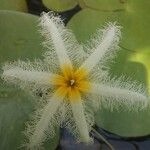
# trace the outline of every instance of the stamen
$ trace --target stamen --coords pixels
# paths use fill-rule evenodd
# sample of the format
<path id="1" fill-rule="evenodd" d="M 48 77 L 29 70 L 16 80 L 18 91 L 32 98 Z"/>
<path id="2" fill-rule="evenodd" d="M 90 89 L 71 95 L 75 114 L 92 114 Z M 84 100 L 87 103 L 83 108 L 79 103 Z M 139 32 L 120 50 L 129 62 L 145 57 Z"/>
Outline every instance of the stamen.
<path id="1" fill-rule="evenodd" d="M 75 80 L 73 79 L 71 80 L 70 81 L 70 85 L 72 86 L 75 82 Z"/>

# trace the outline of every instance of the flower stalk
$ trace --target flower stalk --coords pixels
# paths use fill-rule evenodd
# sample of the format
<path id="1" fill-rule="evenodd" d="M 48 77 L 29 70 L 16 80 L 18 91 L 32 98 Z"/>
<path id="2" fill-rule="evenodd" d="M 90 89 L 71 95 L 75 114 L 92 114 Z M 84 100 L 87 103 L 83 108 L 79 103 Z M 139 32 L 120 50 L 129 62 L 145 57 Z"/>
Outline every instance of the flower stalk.
<path id="1" fill-rule="evenodd" d="M 92 129 L 92 130 L 96 135 L 99 139 L 100 140 L 102 140 L 110 149 L 111 150 L 116 150 L 114 148 L 103 136 L 93 128 Z"/>

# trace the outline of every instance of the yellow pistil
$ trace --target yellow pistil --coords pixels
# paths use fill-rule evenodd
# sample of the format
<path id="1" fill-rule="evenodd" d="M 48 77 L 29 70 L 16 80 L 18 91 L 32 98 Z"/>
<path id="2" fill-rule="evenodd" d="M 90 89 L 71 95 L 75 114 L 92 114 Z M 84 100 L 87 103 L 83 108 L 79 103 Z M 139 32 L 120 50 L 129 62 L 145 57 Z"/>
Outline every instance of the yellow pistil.
<path id="1" fill-rule="evenodd" d="M 71 66 L 65 65 L 64 66 L 62 69 L 62 74 L 60 75 L 55 76 L 53 80 L 52 79 L 53 84 L 59 87 L 60 89 L 61 87 L 61 91 L 63 91 L 68 94 L 70 100 L 74 101 L 78 100 L 78 96 L 80 92 L 87 92 L 90 88 L 90 83 L 87 78 L 87 73 L 85 69 L 82 69 L 75 71 Z M 58 93 L 58 96 L 61 96 L 61 94 L 59 95 Z"/>

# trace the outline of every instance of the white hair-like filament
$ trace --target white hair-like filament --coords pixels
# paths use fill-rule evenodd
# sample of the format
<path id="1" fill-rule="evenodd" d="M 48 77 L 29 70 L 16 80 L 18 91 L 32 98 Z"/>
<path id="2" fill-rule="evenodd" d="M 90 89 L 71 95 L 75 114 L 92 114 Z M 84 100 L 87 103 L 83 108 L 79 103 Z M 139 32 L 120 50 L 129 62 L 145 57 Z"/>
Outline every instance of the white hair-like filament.
<path id="1" fill-rule="evenodd" d="M 62 20 L 58 17 L 56 17 L 51 13 L 52 14 L 48 13 L 43 13 L 41 17 L 41 23 L 40 23 L 42 27 L 42 31 L 43 33 L 47 38 L 48 39 L 52 41 L 53 45 L 57 55 L 60 65 L 61 66 L 63 66 L 65 64 L 70 64 L 68 65 L 72 66 L 72 64 L 69 58 L 66 50 L 66 46 L 65 44 L 62 36 L 61 33 L 62 31 L 60 30 L 64 28 L 64 26 Z"/>
<path id="2" fill-rule="evenodd" d="M 84 106 L 83 108 L 81 97 L 79 92 L 76 92 L 76 96 L 77 95 L 75 100 L 74 102 L 74 98 L 73 100 L 71 95 L 70 98 L 70 103 L 73 115 L 73 118 L 76 125 L 77 129 L 78 130 L 80 135 L 80 139 L 82 142 L 89 143 L 91 140 L 90 135 L 89 137 L 88 123 L 87 123 L 84 111 Z"/>
<path id="3" fill-rule="evenodd" d="M 2 77 L 4 80 L 15 83 L 16 81 L 17 80 L 22 81 L 28 83 L 28 82 L 35 83 L 41 85 L 50 85 L 51 83 L 51 78 L 52 80 L 54 76 L 57 76 L 48 72 L 41 71 L 37 71 L 23 70 L 24 69 L 17 67 L 13 67 L 15 68 L 5 69 L 4 70 Z"/>
<path id="4" fill-rule="evenodd" d="M 148 98 L 144 92 L 142 92 L 138 91 L 138 87 L 140 86 L 133 88 L 133 85 L 131 89 L 131 85 L 126 85 L 129 87 L 124 88 L 120 86 L 116 86 L 103 84 L 91 83 L 91 88 L 90 93 L 99 95 L 105 99 L 110 99 L 112 106 L 116 107 L 119 105 L 117 104 L 122 105 L 126 104 L 125 105 L 129 108 L 129 110 L 133 109 L 138 110 L 142 109 L 146 107 L 148 103 Z"/>
<path id="5" fill-rule="evenodd" d="M 39 148 L 43 143 L 46 139 L 47 138 L 47 134 L 46 134 L 49 128 L 49 124 L 51 124 L 51 120 L 55 114 L 59 107 L 63 101 L 63 100 L 66 95 L 66 93 L 62 93 L 62 96 L 60 97 L 58 97 L 59 90 L 60 91 L 62 90 L 59 88 L 50 99 L 46 105 L 43 109 L 41 113 L 42 113 L 40 118 L 38 122 L 34 125 L 35 127 L 34 126 L 34 131 L 31 136 L 30 134 L 29 140 L 29 144 L 28 145 L 29 149 Z"/>
<path id="6" fill-rule="evenodd" d="M 107 28 L 103 31 L 103 35 L 100 42 L 97 46 L 93 51 L 91 54 L 80 67 L 81 68 L 87 68 L 85 69 L 89 72 L 103 59 L 104 56 L 105 58 L 106 53 L 108 53 L 115 49 L 116 48 L 119 41 L 120 33 L 121 35 L 120 31 L 120 27 L 119 27 L 114 24 L 109 24 Z"/>

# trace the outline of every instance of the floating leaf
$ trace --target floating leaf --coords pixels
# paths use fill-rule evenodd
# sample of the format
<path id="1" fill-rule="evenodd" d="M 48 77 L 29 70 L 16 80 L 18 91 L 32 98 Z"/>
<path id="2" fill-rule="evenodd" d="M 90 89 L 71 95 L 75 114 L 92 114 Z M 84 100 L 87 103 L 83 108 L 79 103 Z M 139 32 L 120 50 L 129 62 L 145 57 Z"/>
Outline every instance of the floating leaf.
<path id="1" fill-rule="evenodd" d="M 0 0 L 0 10 L 10 10 L 21 11 L 26 12 L 27 10 L 27 5 L 26 0 L 12 0 L 14 1 L 10 0 Z"/>
<path id="2" fill-rule="evenodd" d="M 71 9 L 77 5 L 77 4 L 76 0 L 43 0 L 43 2 L 45 5 L 47 7 L 52 10 L 57 11 L 63 11 Z"/>
<path id="3" fill-rule="evenodd" d="M 79 0 L 79 4 L 81 4 L 81 7 L 86 8 L 90 8 L 94 10 L 107 11 L 111 11 L 124 9 L 124 5 L 126 1 L 127 0 Z"/>
<path id="4" fill-rule="evenodd" d="M 89 9 L 84 9 L 78 13 L 72 17 L 72 18 L 69 22 L 67 26 L 72 29 L 77 37 L 77 40 L 78 38 L 79 42 L 83 42 L 89 39 L 92 34 L 96 33 L 96 30 L 103 27 L 105 24 L 106 26 L 106 22 L 108 22 L 111 18 L 113 14 L 112 12 L 102 12 Z"/>
<path id="5" fill-rule="evenodd" d="M 37 31 L 38 27 L 37 26 L 38 21 L 38 17 L 31 15 L 23 13 L 7 11 L 0 11 L 0 37 L 1 35 L 0 44 L 0 65 L 7 61 L 14 61 L 20 59 L 24 59 L 28 58 L 31 60 L 38 57 L 42 54 L 41 39 L 39 34 Z M 9 86 L 5 84 L 0 80 L 0 137 L 0 149 L 10 150 L 15 150 L 19 147 L 25 138 L 21 131 L 24 131 L 26 122 L 29 121 L 29 116 L 33 113 L 34 109 L 35 102 L 36 100 L 32 97 L 31 97 L 26 93 L 13 86 Z M 46 142 L 44 146 L 46 150 L 53 150 L 57 147 L 58 143 L 58 130 L 56 130 L 56 136 Z"/>
<path id="6" fill-rule="evenodd" d="M 150 45 L 149 40 L 150 30 L 149 26 L 150 22 L 150 18 L 149 15 L 150 11 L 149 7 L 150 5 L 150 1 L 144 0 L 145 1 L 137 0 L 129 0 L 126 5 L 126 7 L 125 11 L 119 12 L 115 12 L 113 16 L 113 19 L 117 21 L 123 27 L 122 30 L 122 43 L 121 41 L 122 46 L 128 49 L 138 51 L 136 50 Z"/>

